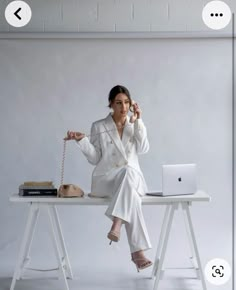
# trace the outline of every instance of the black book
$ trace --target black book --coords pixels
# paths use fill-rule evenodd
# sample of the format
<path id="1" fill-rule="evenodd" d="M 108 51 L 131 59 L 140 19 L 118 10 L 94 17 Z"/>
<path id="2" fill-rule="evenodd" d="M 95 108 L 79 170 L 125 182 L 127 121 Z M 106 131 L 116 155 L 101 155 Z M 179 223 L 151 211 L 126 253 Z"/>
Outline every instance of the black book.
<path id="1" fill-rule="evenodd" d="M 19 195 L 22 196 L 57 196 L 57 190 L 56 188 L 44 189 L 39 189 L 33 188 L 35 189 L 20 189 L 19 191 Z"/>

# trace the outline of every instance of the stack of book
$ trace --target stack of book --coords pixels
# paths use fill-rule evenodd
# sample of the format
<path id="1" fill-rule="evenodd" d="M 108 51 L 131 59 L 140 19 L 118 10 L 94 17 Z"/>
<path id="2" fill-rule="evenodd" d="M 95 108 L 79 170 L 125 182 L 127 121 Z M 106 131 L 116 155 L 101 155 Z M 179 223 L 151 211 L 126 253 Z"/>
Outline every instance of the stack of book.
<path id="1" fill-rule="evenodd" d="M 57 189 L 54 187 L 53 182 L 49 181 L 35 182 L 37 181 L 27 181 L 29 182 L 25 182 L 19 186 L 19 195 L 22 196 L 57 196 Z"/>

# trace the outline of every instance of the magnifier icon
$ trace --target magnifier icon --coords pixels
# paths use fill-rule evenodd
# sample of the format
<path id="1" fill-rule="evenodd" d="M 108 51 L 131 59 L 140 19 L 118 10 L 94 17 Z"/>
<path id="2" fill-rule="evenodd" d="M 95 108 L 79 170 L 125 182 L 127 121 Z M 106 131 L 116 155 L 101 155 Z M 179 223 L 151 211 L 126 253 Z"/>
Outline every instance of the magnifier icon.
<path id="1" fill-rule="evenodd" d="M 231 276 L 231 268 L 228 262 L 224 260 L 219 258 L 215 258 L 215 259 L 210 260 L 207 264 L 205 268 L 205 275 L 209 283 L 216 285 L 222 285 L 228 282 Z"/>

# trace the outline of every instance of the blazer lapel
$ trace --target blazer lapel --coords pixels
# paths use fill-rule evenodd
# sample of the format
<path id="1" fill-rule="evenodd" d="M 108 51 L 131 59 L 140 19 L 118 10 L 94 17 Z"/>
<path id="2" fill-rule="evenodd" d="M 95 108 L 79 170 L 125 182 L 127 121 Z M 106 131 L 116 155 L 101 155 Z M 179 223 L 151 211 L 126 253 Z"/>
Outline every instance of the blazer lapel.
<path id="1" fill-rule="evenodd" d="M 133 127 L 131 123 L 129 122 L 129 118 L 127 117 L 126 123 L 124 128 L 122 138 L 122 142 L 124 149 L 126 148 L 127 144 L 130 140 L 130 138 L 132 135 Z"/>
<path id="2" fill-rule="evenodd" d="M 126 154 L 120 137 L 114 122 L 110 113 L 105 120 L 104 125 L 105 128 L 107 132 L 120 152 L 121 152 L 124 157 L 126 158 Z"/>

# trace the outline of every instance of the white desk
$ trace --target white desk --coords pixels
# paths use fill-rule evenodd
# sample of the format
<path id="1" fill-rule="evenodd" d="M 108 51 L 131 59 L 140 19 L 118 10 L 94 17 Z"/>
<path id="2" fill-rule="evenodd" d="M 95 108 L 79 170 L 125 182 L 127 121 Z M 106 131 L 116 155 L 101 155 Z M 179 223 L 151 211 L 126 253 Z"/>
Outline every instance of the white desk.
<path id="1" fill-rule="evenodd" d="M 24 203 L 28 203 L 30 209 L 22 242 L 12 281 L 10 290 L 14 290 L 16 280 L 22 279 L 23 271 L 26 269 L 30 259 L 30 249 L 40 209 L 45 208 L 48 212 L 51 224 L 53 244 L 58 263 L 59 276 L 61 276 L 64 282 L 66 290 L 69 290 L 67 278 L 73 279 L 72 271 L 69 260 L 57 210 L 57 206 L 60 205 L 73 206 L 71 205 L 81 206 L 92 205 L 96 206 L 103 205 L 108 205 L 110 199 L 102 198 L 91 198 L 86 195 L 84 198 L 68 198 L 46 197 L 22 197 L 16 194 L 10 197 L 10 202 Z M 201 191 L 197 191 L 194 195 L 164 197 L 143 196 L 142 200 L 142 205 L 165 205 L 166 207 L 159 242 L 157 248 L 156 256 L 153 267 L 152 276 L 154 280 L 154 290 L 157 290 L 160 279 L 165 269 L 162 269 L 171 227 L 175 211 L 178 209 L 182 210 L 185 218 L 186 223 L 185 223 L 190 245 L 192 256 L 190 257 L 193 263 L 193 267 L 196 271 L 197 276 L 201 281 L 203 290 L 207 290 L 196 241 L 189 209 L 192 202 L 197 202 L 210 201 L 209 195 Z"/>

